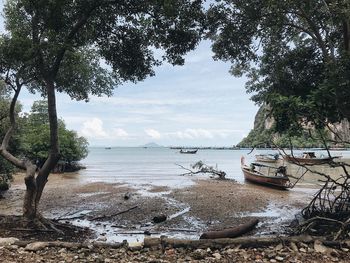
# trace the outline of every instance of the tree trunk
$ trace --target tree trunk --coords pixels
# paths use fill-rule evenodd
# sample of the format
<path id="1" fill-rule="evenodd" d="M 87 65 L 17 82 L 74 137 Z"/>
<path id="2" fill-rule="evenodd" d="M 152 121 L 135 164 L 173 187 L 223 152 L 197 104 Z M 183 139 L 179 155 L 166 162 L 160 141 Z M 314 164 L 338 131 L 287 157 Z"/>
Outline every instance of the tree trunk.
<path id="1" fill-rule="evenodd" d="M 344 50 L 349 53 L 350 51 L 350 20 L 345 20 L 343 23 L 343 30 L 344 46 Z"/>
<path id="2" fill-rule="evenodd" d="M 26 175 L 24 179 L 25 180 L 26 190 L 24 198 L 23 209 L 23 215 L 26 219 L 31 220 L 33 220 L 36 216 L 36 210 L 34 205 L 34 201 L 36 194 L 36 185 L 35 178 L 36 166 L 29 164 L 28 163 L 26 170 Z"/>
<path id="3" fill-rule="evenodd" d="M 48 180 L 48 177 L 51 171 L 56 165 L 59 159 L 58 129 L 56 103 L 54 82 L 49 80 L 46 84 L 47 95 L 48 103 L 48 108 L 50 131 L 50 151 L 47 159 L 35 178 L 36 166 L 32 165 L 27 165 L 25 181 L 26 186 L 26 190 L 23 207 L 23 216 L 29 220 L 35 219 L 38 215 L 38 206 L 45 186 Z"/>

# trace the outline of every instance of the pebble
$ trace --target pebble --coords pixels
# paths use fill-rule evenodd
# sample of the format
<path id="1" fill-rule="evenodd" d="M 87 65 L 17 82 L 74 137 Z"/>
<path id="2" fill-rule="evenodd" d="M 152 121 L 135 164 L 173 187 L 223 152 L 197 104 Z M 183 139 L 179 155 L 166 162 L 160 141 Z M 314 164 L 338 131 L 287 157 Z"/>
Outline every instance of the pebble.
<path id="1" fill-rule="evenodd" d="M 283 262 L 284 260 L 284 258 L 279 256 L 275 257 L 276 260 L 280 262 Z"/>
<path id="2" fill-rule="evenodd" d="M 314 243 L 314 251 L 320 253 L 326 253 L 328 250 L 328 248 L 323 245 L 321 241 L 317 240 Z"/>
<path id="3" fill-rule="evenodd" d="M 213 256 L 218 260 L 220 260 L 222 257 L 220 253 L 214 253 Z"/>
<path id="4" fill-rule="evenodd" d="M 283 249 L 283 245 L 281 243 L 279 244 L 275 247 L 275 251 L 276 249 L 278 251 Z"/>

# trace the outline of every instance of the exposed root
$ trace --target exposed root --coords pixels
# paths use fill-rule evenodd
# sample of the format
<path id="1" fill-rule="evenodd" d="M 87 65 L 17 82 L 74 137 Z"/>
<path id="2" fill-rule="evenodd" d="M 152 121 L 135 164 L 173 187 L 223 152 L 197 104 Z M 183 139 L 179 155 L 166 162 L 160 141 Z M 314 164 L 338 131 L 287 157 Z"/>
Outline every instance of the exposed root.
<path id="1" fill-rule="evenodd" d="M 58 238 L 64 240 L 74 240 L 78 241 L 83 239 L 91 234 L 90 230 L 89 230 L 68 224 L 59 222 L 39 216 L 33 220 L 28 220 L 21 216 L 0 216 L 0 236 L 11 236 L 23 238 L 25 239 L 35 235 L 39 239 L 48 240 L 57 240 Z"/>

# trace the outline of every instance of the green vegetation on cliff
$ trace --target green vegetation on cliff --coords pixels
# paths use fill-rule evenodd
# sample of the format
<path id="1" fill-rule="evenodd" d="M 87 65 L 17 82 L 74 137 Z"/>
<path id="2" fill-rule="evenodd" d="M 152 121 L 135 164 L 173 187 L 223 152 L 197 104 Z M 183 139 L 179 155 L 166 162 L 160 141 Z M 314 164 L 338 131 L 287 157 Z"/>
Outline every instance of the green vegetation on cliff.
<path id="1" fill-rule="evenodd" d="M 275 123 L 274 119 L 269 116 L 269 111 L 266 106 L 262 106 L 258 111 L 255 117 L 254 128 L 249 132 L 248 136 L 243 139 L 237 146 L 246 148 L 255 147 L 268 147 L 266 148 L 277 146 L 285 148 L 290 147 L 290 143 L 292 143 L 293 147 L 302 148 L 320 148 L 325 146 L 320 139 L 320 135 L 314 131 L 304 130 L 297 136 L 291 136 L 287 133 L 283 133 L 283 134 L 275 132 Z M 327 138 L 331 135 L 324 133 L 321 135 Z"/>

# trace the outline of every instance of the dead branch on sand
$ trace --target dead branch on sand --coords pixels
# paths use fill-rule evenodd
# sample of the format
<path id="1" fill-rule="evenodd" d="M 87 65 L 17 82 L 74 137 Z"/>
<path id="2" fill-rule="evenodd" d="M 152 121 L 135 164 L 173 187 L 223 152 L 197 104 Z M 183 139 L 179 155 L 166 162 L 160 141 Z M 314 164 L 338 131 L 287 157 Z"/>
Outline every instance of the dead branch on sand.
<path id="1" fill-rule="evenodd" d="M 211 177 L 213 177 L 217 176 L 219 180 L 220 179 L 225 179 L 226 173 L 227 172 L 222 171 L 217 169 L 217 167 L 209 166 L 202 162 L 203 161 L 198 161 L 198 162 L 190 166 L 193 169 L 189 169 L 179 164 L 175 164 L 178 166 L 187 171 L 189 171 L 180 175 L 182 175 L 182 176 L 186 175 L 205 174 L 211 174 Z"/>
<path id="2" fill-rule="evenodd" d="M 94 221 L 92 220 L 97 220 L 110 218 L 124 213 L 128 212 L 137 208 L 138 208 L 138 205 L 134 206 L 130 208 L 116 213 L 109 215 L 104 215 L 95 217 L 90 219 L 90 220 Z"/>

